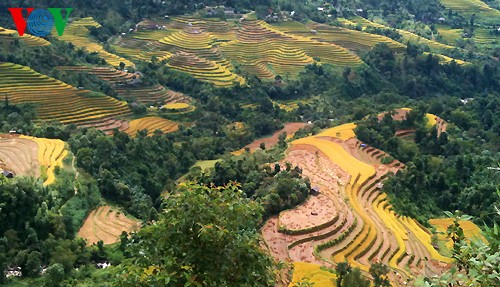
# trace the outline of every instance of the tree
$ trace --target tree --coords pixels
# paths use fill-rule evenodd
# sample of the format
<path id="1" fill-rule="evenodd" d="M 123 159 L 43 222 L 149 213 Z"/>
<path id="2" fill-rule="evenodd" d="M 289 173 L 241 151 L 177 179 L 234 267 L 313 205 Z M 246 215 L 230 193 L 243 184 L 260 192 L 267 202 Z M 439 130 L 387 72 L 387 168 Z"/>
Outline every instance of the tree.
<path id="1" fill-rule="evenodd" d="M 465 239 L 462 229 L 459 224 L 460 220 L 471 219 L 467 216 L 464 216 L 457 212 L 454 214 L 446 211 L 446 215 L 453 218 L 453 224 L 448 227 L 447 234 L 454 242 L 452 257 L 456 260 L 454 266 L 448 271 L 438 277 L 428 278 L 421 278 L 417 280 L 415 286 L 420 287 L 458 287 L 462 286 L 481 287 L 499 286 L 500 280 L 500 265 L 498 264 L 500 256 L 500 229 L 496 221 L 492 227 L 485 226 L 483 234 L 487 242 L 476 238 L 469 241 Z M 500 210 L 497 210 L 497 214 L 500 215 Z M 498 192 L 499 197 L 500 199 L 500 192 Z"/>
<path id="2" fill-rule="evenodd" d="M 371 264 L 369 271 L 372 276 L 374 279 L 374 286 L 377 287 L 389 287 L 390 285 L 390 281 L 388 277 L 389 269 L 385 264 L 381 263 L 376 263 L 372 265 Z"/>
<path id="3" fill-rule="evenodd" d="M 262 143 L 260 143 L 259 147 L 261 148 L 259 149 L 265 150 L 266 149 L 266 145 L 263 141 Z"/>
<path id="4" fill-rule="evenodd" d="M 370 287 L 370 281 L 364 278 L 359 269 L 355 268 L 344 277 L 343 282 L 341 287 Z"/>
<path id="5" fill-rule="evenodd" d="M 281 133 L 278 137 L 278 145 L 281 147 L 286 147 L 286 143 L 285 141 L 287 137 L 287 133 L 285 132 Z"/>
<path id="6" fill-rule="evenodd" d="M 34 276 L 39 274 L 41 267 L 41 258 L 40 260 L 41 255 L 40 253 L 36 251 L 32 251 L 28 256 L 25 267 L 23 269 L 24 274 L 28 276 Z"/>
<path id="7" fill-rule="evenodd" d="M 180 184 L 177 191 L 166 196 L 163 210 L 156 224 L 144 228 L 132 237 L 128 251 L 132 254 L 131 258 L 124 261 L 117 269 L 117 281 L 115 285 L 120 287 L 139 286 L 244 286 L 266 287 L 274 286 L 275 279 L 273 262 L 260 247 L 257 225 L 261 220 L 262 208 L 256 203 L 244 197 L 238 185 L 230 183 L 223 187 L 208 187 L 190 183 Z"/>
<path id="8" fill-rule="evenodd" d="M 345 262 L 341 262 L 337 264 L 336 268 L 335 268 L 337 276 L 337 286 L 342 286 L 342 282 L 344 277 L 345 276 L 352 271 L 352 268 L 346 258 Z"/>
<path id="9" fill-rule="evenodd" d="M 65 271 L 64 273 L 64 268 L 61 264 L 57 263 L 48 267 L 46 271 L 46 286 L 53 287 L 55 287 L 60 286 L 60 282 L 64 279 Z"/>
<path id="10" fill-rule="evenodd" d="M 124 70 L 125 68 L 125 63 L 124 62 L 120 62 L 119 64 L 120 70 Z"/>

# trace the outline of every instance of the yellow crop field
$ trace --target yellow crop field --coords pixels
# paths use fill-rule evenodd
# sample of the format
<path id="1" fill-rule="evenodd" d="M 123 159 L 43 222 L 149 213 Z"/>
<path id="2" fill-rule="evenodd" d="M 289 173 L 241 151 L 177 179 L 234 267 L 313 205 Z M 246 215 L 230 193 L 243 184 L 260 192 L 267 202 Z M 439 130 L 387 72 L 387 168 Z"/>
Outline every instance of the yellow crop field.
<path id="1" fill-rule="evenodd" d="M 331 178 L 330 186 L 339 186 L 339 195 L 333 193 L 330 198 L 337 201 L 343 197 L 340 207 L 345 204 L 343 214 L 355 214 L 338 229 L 327 228 L 311 231 L 308 235 L 326 239 L 310 241 L 315 252 L 307 255 L 307 249 L 300 243 L 290 245 L 289 257 L 300 262 L 305 258 L 321 259 L 334 264 L 347 259 L 352 266 L 368 272 L 371 261 L 379 260 L 386 264 L 394 271 L 402 275 L 395 279 L 399 284 L 422 273 L 426 267 L 436 273 L 444 271 L 453 260 L 440 254 L 432 245 L 430 233 L 413 219 L 396 214 L 388 200 L 386 194 L 380 191 L 380 185 L 393 167 L 376 163 L 366 163 L 358 160 L 354 150 L 359 142 L 355 139 L 354 122 L 325 130 L 317 135 L 293 141 L 288 156 L 300 163 L 306 175 L 311 177 L 311 184 L 324 187 L 326 178 Z M 299 267 L 294 273 L 294 282 L 298 282 L 309 273 L 314 273 L 316 266 L 297 263 Z M 349 175 L 350 179 L 347 185 L 337 179 L 335 169 L 341 170 Z M 401 118 L 409 109 L 400 109 L 394 117 Z M 436 126 L 435 115 L 428 115 L 430 124 Z M 282 232 L 287 240 L 295 241 L 286 234 Z M 422 265 L 428 259 L 432 264 Z M 333 166 L 326 165 L 329 160 Z M 340 233 L 335 233 L 339 230 L 345 230 Z M 267 238 L 274 238 L 270 234 Z"/>
<path id="2" fill-rule="evenodd" d="M 356 128 L 356 124 L 352 123 L 347 123 L 349 124 L 344 124 L 336 127 L 327 129 L 316 136 L 318 136 L 333 137 L 343 139 L 341 140 L 346 140 L 350 138 L 355 137 L 354 129 Z"/>
<path id="3" fill-rule="evenodd" d="M 0 63 L 0 94 L 5 95 L 13 104 L 24 103 L 32 103 L 36 105 L 39 119 L 43 121 L 50 121 L 55 120 L 65 124 L 75 124 L 79 126 L 94 127 L 104 130 L 108 130 L 113 127 L 112 120 L 117 116 L 127 115 L 131 113 L 126 102 L 119 101 L 108 96 L 78 89 L 60 81 L 38 73 L 28 67 L 10 63 Z"/>
<path id="4" fill-rule="evenodd" d="M 359 173 L 360 177 L 359 182 L 362 182 L 375 173 L 374 167 L 370 165 L 360 161 L 349 154 L 343 147 L 336 143 L 327 140 L 316 138 L 321 136 L 321 134 L 317 135 L 319 136 L 305 138 L 297 140 L 292 142 L 292 145 L 309 145 L 314 147 L 318 149 L 322 152 L 331 160 L 342 168 L 342 169 L 350 174 L 353 180 Z"/>
<path id="5" fill-rule="evenodd" d="M 304 279 L 313 284 L 314 287 L 335 287 L 336 275 L 330 272 L 323 270 L 321 270 L 321 266 L 315 264 L 303 262 L 294 262 L 294 271 L 292 281 L 289 285 L 289 287 L 292 287 L 296 284 L 302 282 Z"/>
<path id="6" fill-rule="evenodd" d="M 150 60 L 150 56 L 160 52 L 169 54 L 161 58 L 166 60 L 169 67 L 192 75 L 200 80 L 208 82 L 220 87 L 228 87 L 237 84 L 245 84 L 244 80 L 237 74 L 233 63 L 237 63 L 242 71 L 263 79 L 273 80 L 277 75 L 294 78 L 306 65 L 314 63 L 318 58 L 321 62 L 344 66 L 355 66 L 362 63 L 361 59 L 356 55 L 342 46 L 284 32 L 262 21 L 254 20 L 247 20 L 236 23 L 227 21 L 203 19 L 191 15 L 181 17 L 172 17 L 168 20 L 154 21 L 144 21 L 138 25 L 138 30 L 117 39 L 111 44 L 117 52 L 132 59 Z M 147 51 L 149 55 L 144 55 L 143 51 Z"/>
<path id="7" fill-rule="evenodd" d="M 177 131 L 179 127 L 178 123 L 159 117 L 151 116 L 153 117 L 147 117 L 134 120 L 129 123 L 129 127 L 124 131 L 131 136 L 136 136 L 137 132 L 141 130 L 148 130 L 148 134 L 149 136 L 153 135 L 156 130 L 160 130 L 164 133 L 168 133 L 172 132 Z"/>
<path id="8" fill-rule="evenodd" d="M 473 14 L 476 15 L 476 22 L 492 25 L 498 24 L 498 19 L 500 19 L 500 11 L 491 7 L 484 2 L 479 0 L 441 0 L 441 3 L 447 8 L 460 13 L 469 19 Z"/>
<path id="9" fill-rule="evenodd" d="M 48 46 L 50 45 L 50 42 L 42 38 L 38 37 L 28 34 L 25 33 L 23 36 L 19 36 L 18 32 L 17 31 L 4 28 L 0 27 L 0 38 L 2 42 L 3 43 L 7 43 L 17 39 L 25 43 L 26 45 L 31 47 Z"/>
<path id="10" fill-rule="evenodd" d="M 65 148 L 65 143 L 61 140 L 21 136 L 21 138 L 28 139 L 34 141 L 38 146 L 38 161 L 40 165 L 47 168 L 46 174 L 48 178 L 44 181 L 44 185 L 49 185 L 55 182 L 55 175 L 54 171 L 57 166 L 62 167 L 64 158 L 67 156 L 68 152 Z"/>
<path id="11" fill-rule="evenodd" d="M 455 59 L 450 57 L 442 54 L 443 53 L 450 51 L 456 48 L 456 47 L 446 44 L 441 43 L 437 41 L 428 39 L 408 31 L 399 29 L 394 29 L 402 35 L 402 43 L 409 42 L 416 44 L 423 44 L 429 46 L 433 54 L 439 57 L 442 63 L 448 63 L 454 60 L 457 64 L 462 65 L 468 63 L 464 61 L 459 59 Z M 370 20 L 360 17 L 354 17 L 348 22 L 344 22 L 346 26 L 350 26 L 353 24 L 362 26 L 364 31 L 368 26 L 379 28 L 391 29 L 390 28 L 381 24 L 369 21 Z"/>
<path id="12" fill-rule="evenodd" d="M 443 256 L 437 252 L 435 248 L 431 245 L 431 235 L 418 224 L 417 224 L 415 220 L 407 217 L 403 217 L 401 221 L 410 229 L 425 247 L 434 259 L 444 262 L 449 263 L 454 262 L 451 258 Z"/>
<path id="13" fill-rule="evenodd" d="M 74 21 L 68 25 L 63 36 L 59 37 L 59 39 L 64 41 L 71 42 L 75 46 L 79 48 L 87 50 L 89 52 L 96 52 L 103 59 L 109 64 L 115 67 L 119 66 L 121 62 L 130 67 L 135 67 L 134 63 L 124 58 L 118 56 L 114 54 L 107 52 L 101 44 L 92 41 L 89 37 L 89 27 L 100 27 L 100 24 L 95 21 L 90 17 L 89 18 L 85 18 Z"/>
<path id="14" fill-rule="evenodd" d="M 179 110 L 186 109 L 190 107 L 190 105 L 186 103 L 175 103 L 171 104 L 167 104 L 163 106 L 163 108 L 171 110 Z"/>
<path id="15" fill-rule="evenodd" d="M 453 225 L 453 220 L 450 218 L 443 218 L 439 219 L 430 219 L 429 222 L 432 225 L 436 227 L 436 231 L 439 233 L 438 238 L 446 242 L 447 249 L 451 249 L 453 247 L 453 243 L 451 239 L 447 238 L 446 233 L 448 226 Z M 470 239 L 476 239 L 485 240 L 484 236 L 481 233 L 481 229 L 477 225 L 470 221 L 460 221 L 459 223 L 461 228 L 463 229 L 465 238 Z"/>

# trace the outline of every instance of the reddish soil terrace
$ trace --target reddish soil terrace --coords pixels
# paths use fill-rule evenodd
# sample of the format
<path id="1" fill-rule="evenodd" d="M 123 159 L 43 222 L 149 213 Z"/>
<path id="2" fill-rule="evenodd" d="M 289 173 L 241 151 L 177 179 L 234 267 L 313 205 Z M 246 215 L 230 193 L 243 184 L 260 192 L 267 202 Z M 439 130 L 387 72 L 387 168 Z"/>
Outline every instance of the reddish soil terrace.
<path id="1" fill-rule="evenodd" d="M 267 148 L 271 147 L 278 143 L 278 138 L 281 133 L 286 132 L 288 137 L 289 136 L 295 134 L 299 129 L 303 128 L 309 124 L 306 123 L 296 122 L 294 123 L 286 123 L 283 129 L 280 130 L 276 132 L 271 136 L 269 137 L 258 139 L 246 146 L 244 147 L 246 148 L 250 148 L 251 152 L 259 148 L 261 143 L 265 144 Z"/>
<path id="2" fill-rule="evenodd" d="M 380 191 L 383 186 L 383 181 L 403 167 L 402 163 L 396 160 L 389 164 L 381 164 L 381 159 L 388 154 L 361 142 L 355 138 L 344 140 L 328 137 L 320 137 L 317 141 L 331 141 L 341 146 L 350 155 L 358 160 L 374 167 L 375 173 L 363 182 L 359 182 L 342 169 L 320 150 L 313 145 L 303 144 L 294 144 L 288 150 L 284 161 L 301 168 L 304 176 L 309 177 L 312 185 L 320 188 L 319 195 L 313 195 L 303 204 L 291 210 L 287 210 L 267 221 L 261 231 L 266 245 L 270 253 L 275 259 L 290 262 L 308 262 L 331 268 L 338 262 L 337 255 L 348 257 L 351 263 L 361 267 L 362 272 L 368 276 L 368 267 L 375 262 L 382 262 L 389 266 L 391 270 L 389 277 L 393 286 L 407 286 L 409 279 L 424 274 L 428 276 L 441 273 L 449 267 L 445 259 L 435 259 L 435 250 L 429 250 L 430 243 L 423 234 L 429 234 L 426 229 L 411 224 L 412 220 L 394 213 L 384 194 Z M 357 209 L 350 200 L 356 200 Z"/>

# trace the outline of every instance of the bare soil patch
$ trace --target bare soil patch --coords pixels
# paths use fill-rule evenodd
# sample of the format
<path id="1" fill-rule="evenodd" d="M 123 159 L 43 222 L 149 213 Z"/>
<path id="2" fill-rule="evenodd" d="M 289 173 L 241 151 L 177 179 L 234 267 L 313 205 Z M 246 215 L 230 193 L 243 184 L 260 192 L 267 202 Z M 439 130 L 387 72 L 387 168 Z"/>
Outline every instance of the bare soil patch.
<path id="1" fill-rule="evenodd" d="M 97 243 L 100 239 L 106 244 L 111 244 L 119 241 L 120 236 L 123 231 L 129 232 L 137 231 L 140 227 L 140 222 L 136 220 L 128 218 L 122 213 L 107 205 L 105 206 L 101 206 L 91 212 L 85 221 L 78 233 L 79 236 L 86 240 L 88 246 Z"/>

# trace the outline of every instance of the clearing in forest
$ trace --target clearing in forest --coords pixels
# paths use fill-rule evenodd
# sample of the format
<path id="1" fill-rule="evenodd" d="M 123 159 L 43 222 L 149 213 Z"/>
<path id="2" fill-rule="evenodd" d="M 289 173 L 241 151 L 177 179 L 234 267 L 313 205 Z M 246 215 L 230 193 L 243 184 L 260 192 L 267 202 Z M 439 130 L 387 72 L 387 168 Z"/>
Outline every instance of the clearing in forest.
<path id="1" fill-rule="evenodd" d="M 78 236 L 86 240 L 88 246 L 97 243 L 100 239 L 106 244 L 110 244 L 118 242 L 123 231 L 128 233 L 137 231 L 141 225 L 139 221 L 129 218 L 119 211 L 110 206 L 106 205 L 107 206 L 101 206 L 91 212 L 78 232 Z"/>
<path id="2" fill-rule="evenodd" d="M 21 136 L 15 136 L 5 135 L 0 137 L 0 168 L 13 171 L 17 175 L 22 175 L 38 177 L 44 177 L 44 185 L 48 185 L 55 182 L 55 167 L 63 167 L 63 160 L 68 153 L 65 147 L 65 143 L 61 140 Z"/>
<path id="3" fill-rule="evenodd" d="M 170 133 L 178 130 L 179 126 L 176 122 L 163 118 L 155 116 L 150 116 L 152 117 L 147 117 L 133 120 L 129 122 L 129 127 L 124 131 L 131 136 L 136 136 L 137 132 L 144 130 L 148 130 L 148 136 L 152 136 L 157 129 L 164 133 Z"/>

